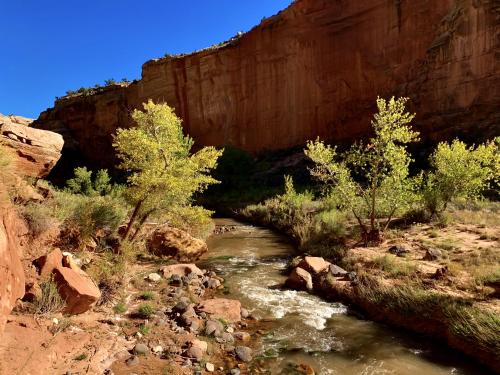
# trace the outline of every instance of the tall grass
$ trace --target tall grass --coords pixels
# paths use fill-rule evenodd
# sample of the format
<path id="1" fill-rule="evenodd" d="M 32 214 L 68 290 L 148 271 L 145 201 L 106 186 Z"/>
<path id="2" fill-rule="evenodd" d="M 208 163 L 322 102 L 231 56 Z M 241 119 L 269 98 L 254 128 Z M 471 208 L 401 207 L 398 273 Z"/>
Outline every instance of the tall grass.
<path id="1" fill-rule="evenodd" d="M 479 346 L 486 351 L 500 352 L 500 316 L 492 311 L 479 308 L 473 305 L 473 301 L 467 299 L 445 294 L 430 290 L 418 282 L 408 282 L 393 286 L 384 284 L 377 278 L 364 274 L 360 274 L 357 289 L 360 297 L 367 300 L 385 310 L 396 312 L 416 321 L 423 319 L 434 321 L 443 329 L 447 329 L 464 340 Z"/>

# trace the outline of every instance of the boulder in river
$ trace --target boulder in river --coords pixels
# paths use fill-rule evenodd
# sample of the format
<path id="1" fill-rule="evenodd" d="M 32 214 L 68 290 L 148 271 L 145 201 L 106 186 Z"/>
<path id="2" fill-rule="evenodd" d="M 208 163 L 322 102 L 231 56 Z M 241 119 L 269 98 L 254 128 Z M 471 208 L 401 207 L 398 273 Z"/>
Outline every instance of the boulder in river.
<path id="1" fill-rule="evenodd" d="M 299 263 L 298 267 L 299 267 L 309 272 L 311 275 L 316 276 L 327 269 L 331 263 L 328 262 L 323 259 L 325 258 L 319 257 L 315 257 L 307 256 Z"/>
<path id="2" fill-rule="evenodd" d="M 285 283 L 286 287 L 297 290 L 304 290 L 311 291 L 313 288 L 313 283 L 311 274 L 302 268 L 296 267 L 289 276 Z"/>

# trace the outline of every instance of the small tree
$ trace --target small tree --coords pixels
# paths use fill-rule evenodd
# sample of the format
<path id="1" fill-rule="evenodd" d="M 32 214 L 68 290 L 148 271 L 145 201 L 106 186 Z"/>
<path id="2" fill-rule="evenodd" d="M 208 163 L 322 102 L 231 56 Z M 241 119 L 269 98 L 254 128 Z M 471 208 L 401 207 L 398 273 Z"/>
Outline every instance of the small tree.
<path id="1" fill-rule="evenodd" d="M 433 170 L 424 177 L 423 182 L 422 197 L 426 208 L 432 216 L 438 215 L 444 211 L 452 200 L 460 198 L 465 199 L 473 199 L 478 197 L 480 193 L 491 184 L 498 184 L 500 173 L 500 158 L 499 145 L 494 141 L 483 144 L 476 147 L 467 145 L 459 140 L 455 140 L 450 144 L 441 142 L 429 159 Z"/>
<path id="2" fill-rule="evenodd" d="M 88 196 L 92 196 L 99 195 L 104 196 L 110 194 L 113 188 L 108 172 L 104 169 L 99 170 L 96 174 L 93 180 L 93 172 L 85 167 L 77 167 L 74 171 L 74 177 L 66 182 L 68 191 L 74 194 L 80 194 Z"/>
<path id="3" fill-rule="evenodd" d="M 314 142 L 308 142 L 305 154 L 314 161 L 316 165 L 311 171 L 312 175 L 327 186 L 330 197 L 335 200 L 340 208 L 351 210 L 360 225 L 364 242 L 381 242 L 381 234 L 389 225 L 393 217 L 407 205 L 412 191 L 409 177 L 409 166 L 411 159 L 406 149 L 407 144 L 418 140 L 418 133 L 411 130 L 409 124 L 415 116 L 405 111 L 406 98 L 393 99 L 387 100 L 377 98 L 378 113 L 373 116 L 372 125 L 375 135 L 366 143 L 360 142 L 352 146 L 351 150 L 343 155 L 338 155 L 335 148 L 326 145 L 318 139 Z M 382 217 L 385 221 L 381 222 Z"/>
<path id="4" fill-rule="evenodd" d="M 194 211 L 192 217 L 199 217 L 200 207 L 192 207 L 192 198 L 195 193 L 203 191 L 207 186 L 219 182 L 208 174 L 216 167 L 218 158 L 222 154 L 222 150 L 218 150 L 213 147 L 205 147 L 195 153 L 190 153 L 194 142 L 190 137 L 184 135 L 181 121 L 167 104 L 156 104 L 150 100 L 144 106 L 144 111 L 135 110 L 132 115 L 138 127 L 127 129 L 118 129 L 114 138 L 114 146 L 122 162 L 119 167 L 130 173 L 126 193 L 134 207 L 123 238 L 134 240 L 144 223 L 150 215 L 160 213 L 162 217 L 175 216 L 176 212 L 186 215 L 186 211 Z M 137 221 L 138 223 L 135 233 L 130 237 L 131 229 Z"/>

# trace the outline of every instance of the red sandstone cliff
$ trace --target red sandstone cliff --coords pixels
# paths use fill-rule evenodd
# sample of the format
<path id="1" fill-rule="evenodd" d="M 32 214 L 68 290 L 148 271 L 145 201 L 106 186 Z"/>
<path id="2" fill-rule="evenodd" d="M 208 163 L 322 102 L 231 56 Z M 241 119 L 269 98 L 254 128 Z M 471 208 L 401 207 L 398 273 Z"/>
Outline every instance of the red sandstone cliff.
<path id="1" fill-rule="evenodd" d="M 500 134 L 500 66 L 498 52 L 500 45 L 500 5 L 494 0 L 297 0 L 288 8 L 227 45 L 179 57 L 172 57 L 150 61 L 143 65 L 142 79 L 127 86 L 113 86 L 96 95 L 59 99 L 53 108 L 41 114 L 35 126 L 60 132 L 65 136 L 69 148 L 81 153 L 94 166 L 108 166 L 113 157 L 110 138 L 116 128 L 130 125 L 129 111 L 150 98 L 170 104 L 184 120 L 186 130 L 201 145 L 218 145 L 231 144 L 254 153 L 268 149 L 280 149 L 303 143 L 318 136 L 338 142 L 345 142 L 367 134 L 377 96 L 402 95 L 411 97 L 413 109 L 417 114 L 416 123 L 426 139 L 433 141 L 459 136 L 471 139 L 481 139 Z"/>

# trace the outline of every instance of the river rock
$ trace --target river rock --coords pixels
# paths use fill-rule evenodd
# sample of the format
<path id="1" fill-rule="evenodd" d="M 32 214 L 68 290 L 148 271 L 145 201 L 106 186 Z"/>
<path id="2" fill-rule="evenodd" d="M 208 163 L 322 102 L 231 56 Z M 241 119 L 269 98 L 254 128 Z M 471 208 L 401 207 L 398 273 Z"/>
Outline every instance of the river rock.
<path id="1" fill-rule="evenodd" d="M 299 263 L 298 267 L 302 268 L 310 273 L 314 276 L 319 275 L 319 274 L 327 269 L 331 263 L 330 263 L 326 261 L 321 257 L 315 257 L 307 256 Z"/>
<path id="2" fill-rule="evenodd" d="M 145 344 L 139 343 L 140 344 L 136 344 L 133 350 L 135 354 L 140 355 L 145 355 L 149 353 L 149 349 Z"/>
<path id="3" fill-rule="evenodd" d="M 242 361 L 245 362 L 250 362 L 252 359 L 252 351 L 249 347 L 241 346 L 237 346 L 235 349 L 235 353 L 237 358 Z"/>
<path id="4" fill-rule="evenodd" d="M 241 310 L 241 316 L 243 319 L 247 319 L 250 315 L 249 311 L 247 309 L 243 308 Z"/>
<path id="5" fill-rule="evenodd" d="M 208 372 L 212 372 L 215 371 L 215 367 L 214 364 L 210 363 L 206 363 L 206 366 L 205 367 Z"/>
<path id="6" fill-rule="evenodd" d="M 220 336 L 222 333 L 224 328 L 221 322 L 217 320 L 208 320 L 205 325 L 205 334 L 208 336 Z"/>
<path id="7" fill-rule="evenodd" d="M 305 270 L 299 267 L 294 269 L 285 282 L 285 286 L 292 289 L 299 290 L 304 290 L 311 291 L 313 288 L 313 283 L 311 274 Z"/>
<path id="8" fill-rule="evenodd" d="M 138 357 L 136 356 L 132 356 L 128 359 L 127 359 L 125 363 L 129 366 L 131 367 L 133 366 L 137 366 L 139 363 L 140 362 Z"/>
<path id="9" fill-rule="evenodd" d="M 345 277 L 348 273 L 347 271 L 340 267 L 334 264 L 331 264 L 329 267 L 329 272 L 332 276 L 337 277 Z"/>
<path id="10" fill-rule="evenodd" d="M 147 241 L 147 248 L 153 255 L 164 257 L 171 257 L 176 259 L 179 261 L 193 261 L 199 259 L 208 249 L 207 244 L 202 240 L 193 237 L 188 233 L 179 229 L 168 226 L 162 226 L 153 232 Z"/>
<path id="11" fill-rule="evenodd" d="M 241 341 L 246 342 L 250 341 L 251 337 L 249 333 L 245 332 L 237 332 L 233 334 L 235 335 L 234 336 L 237 340 Z"/>
<path id="12" fill-rule="evenodd" d="M 395 246 L 391 246 L 388 250 L 388 252 L 399 257 L 405 257 L 408 252 L 409 254 L 409 251 L 402 246 L 396 245 Z"/>
<path id="13" fill-rule="evenodd" d="M 160 271 L 163 275 L 164 278 L 169 279 L 174 275 L 182 279 L 182 276 L 186 276 L 192 273 L 198 276 L 203 276 L 203 271 L 193 264 L 173 264 L 175 265 L 170 265 L 162 267 Z"/>
<path id="14" fill-rule="evenodd" d="M 442 257 L 442 253 L 440 250 L 436 249 L 427 249 L 424 257 L 423 260 L 430 261 L 434 261 L 439 259 Z"/>
<path id="15" fill-rule="evenodd" d="M 212 299 L 206 300 L 199 304 L 197 308 L 199 312 L 204 312 L 216 319 L 223 319 L 229 323 L 233 323 L 241 321 L 241 301 L 229 299 L 219 298 Z"/>
<path id="16" fill-rule="evenodd" d="M 152 282 L 158 282 L 160 281 L 162 277 L 157 273 L 150 273 L 147 277 L 148 280 Z"/>

